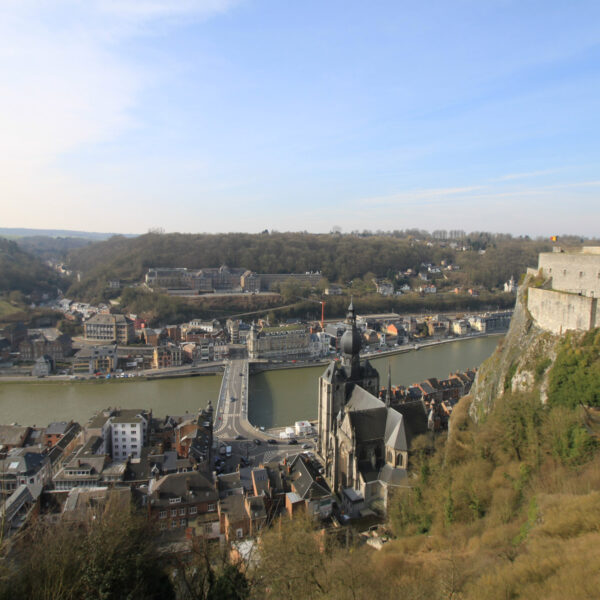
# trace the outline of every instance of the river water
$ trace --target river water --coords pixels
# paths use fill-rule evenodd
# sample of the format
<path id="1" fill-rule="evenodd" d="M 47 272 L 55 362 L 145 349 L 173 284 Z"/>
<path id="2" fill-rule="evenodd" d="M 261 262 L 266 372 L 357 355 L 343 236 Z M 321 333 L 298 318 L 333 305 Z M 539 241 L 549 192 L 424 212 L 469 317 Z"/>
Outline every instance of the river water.
<path id="1" fill-rule="evenodd" d="M 148 381 L 119 381 L 51 383 L 42 381 L 30 383 L 0 383 L 0 424 L 18 423 L 22 425 L 44 426 L 51 422 L 73 419 L 83 424 L 98 410 L 109 407 L 152 409 L 156 416 L 194 414 L 211 400 L 215 405 L 222 377 L 218 375 Z M 317 382 L 325 366 L 307 368 L 272 371 L 250 376 L 249 420 L 256 426 L 275 427 L 291 424 L 298 420 L 317 418 Z M 382 386 L 387 384 L 388 363 L 391 367 L 392 385 L 410 385 L 431 377 L 446 378 L 450 372 L 475 367 L 492 354 L 500 338 L 493 336 L 448 343 L 410 352 L 371 360 L 378 370 Z"/>
<path id="2" fill-rule="evenodd" d="M 250 392 L 249 419 L 255 426 L 278 427 L 292 424 L 297 420 L 317 419 L 318 379 L 326 367 L 320 366 L 312 368 L 271 371 L 252 376 L 250 383 Z M 477 367 L 492 354 L 500 338 L 499 336 L 489 336 L 446 343 L 415 351 L 370 360 L 379 373 L 381 386 L 387 386 L 388 365 L 391 365 L 391 381 L 393 386 L 401 385 L 408 386 L 431 377 L 444 378 L 452 372 Z"/>

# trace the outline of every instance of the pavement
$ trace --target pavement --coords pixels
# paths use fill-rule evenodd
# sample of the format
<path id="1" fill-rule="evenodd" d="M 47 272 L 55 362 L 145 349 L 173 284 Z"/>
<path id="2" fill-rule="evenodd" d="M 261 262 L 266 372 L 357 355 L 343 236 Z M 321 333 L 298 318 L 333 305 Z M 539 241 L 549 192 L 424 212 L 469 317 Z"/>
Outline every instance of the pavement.
<path id="1" fill-rule="evenodd" d="M 214 425 L 214 434 L 217 438 L 230 441 L 242 438 L 251 440 L 258 439 L 265 442 L 270 438 L 268 434 L 252 426 L 248 420 L 248 398 L 249 376 L 249 364 L 247 358 L 231 358 L 226 362 L 217 404 Z"/>

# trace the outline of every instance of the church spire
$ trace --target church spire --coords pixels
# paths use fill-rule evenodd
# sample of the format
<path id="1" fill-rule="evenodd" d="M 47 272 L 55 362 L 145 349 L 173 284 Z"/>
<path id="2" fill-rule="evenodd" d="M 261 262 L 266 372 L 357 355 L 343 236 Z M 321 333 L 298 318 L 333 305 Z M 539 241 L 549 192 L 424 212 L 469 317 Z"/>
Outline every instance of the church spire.
<path id="1" fill-rule="evenodd" d="M 353 379 L 358 378 L 360 367 L 360 350 L 362 345 L 360 333 L 356 325 L 356 317 L 352 299 L 348 308 L 346 322 L 348 326 L 340 341 L 342 356 L 342 365 L 346 368 L 348 376 Z"/>
<path id="2" fill-rule="evenodd" d="M 392 392 L 391 379 L 391 364 L 392 363 L 388 362 L 388 384 L 386 392 L 386 406 L 389 407 L 391 403 Z"/>

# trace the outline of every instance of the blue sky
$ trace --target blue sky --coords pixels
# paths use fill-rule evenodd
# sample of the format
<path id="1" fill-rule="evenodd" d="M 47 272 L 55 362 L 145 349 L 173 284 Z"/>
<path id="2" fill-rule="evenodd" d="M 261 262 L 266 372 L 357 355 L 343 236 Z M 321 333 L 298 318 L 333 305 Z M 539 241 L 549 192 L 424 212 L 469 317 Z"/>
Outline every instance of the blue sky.
<path id="1" fill-rule="evenodd" d="M 570 234 L 600 235 L 600 2 L 453 1 L 440 2 L 223 0 L 0 0 L 0 191 L 3 227 L 67 228 L 100 231 L 143 232 L 152 227 L 184 232 L 259 231 L 263 229 L 325 231 L 339 225 L 344 231 L 411 228 L 483 230 L 535 235 Z"/>

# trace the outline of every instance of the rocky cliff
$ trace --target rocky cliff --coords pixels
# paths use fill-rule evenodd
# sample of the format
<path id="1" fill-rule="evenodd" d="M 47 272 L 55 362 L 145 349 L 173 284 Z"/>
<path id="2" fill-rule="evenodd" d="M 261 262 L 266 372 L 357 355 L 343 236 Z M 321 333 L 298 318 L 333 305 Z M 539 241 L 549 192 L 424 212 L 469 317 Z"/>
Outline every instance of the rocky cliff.
<path id="1" fill-rule="evenodd" d="M 561 337 L 543 329 L 536 325 L 527 308 L 527 297 L 530 286 L 540 284 L 529 274 L 519 288 L 514 312 L 509 330 L 504 338 L 500 341 L 494 354 L 482 364 L 478 372 L 471 392 L 472 402 L 469 411 L 470 417 L 476 421 L 484 419 L 491 409 L 494 402 L 501 398 L 507 390 L 520 391 L 538 390 L 543 403 L 547 400 L 547 374 L 556 357 Z"/>

